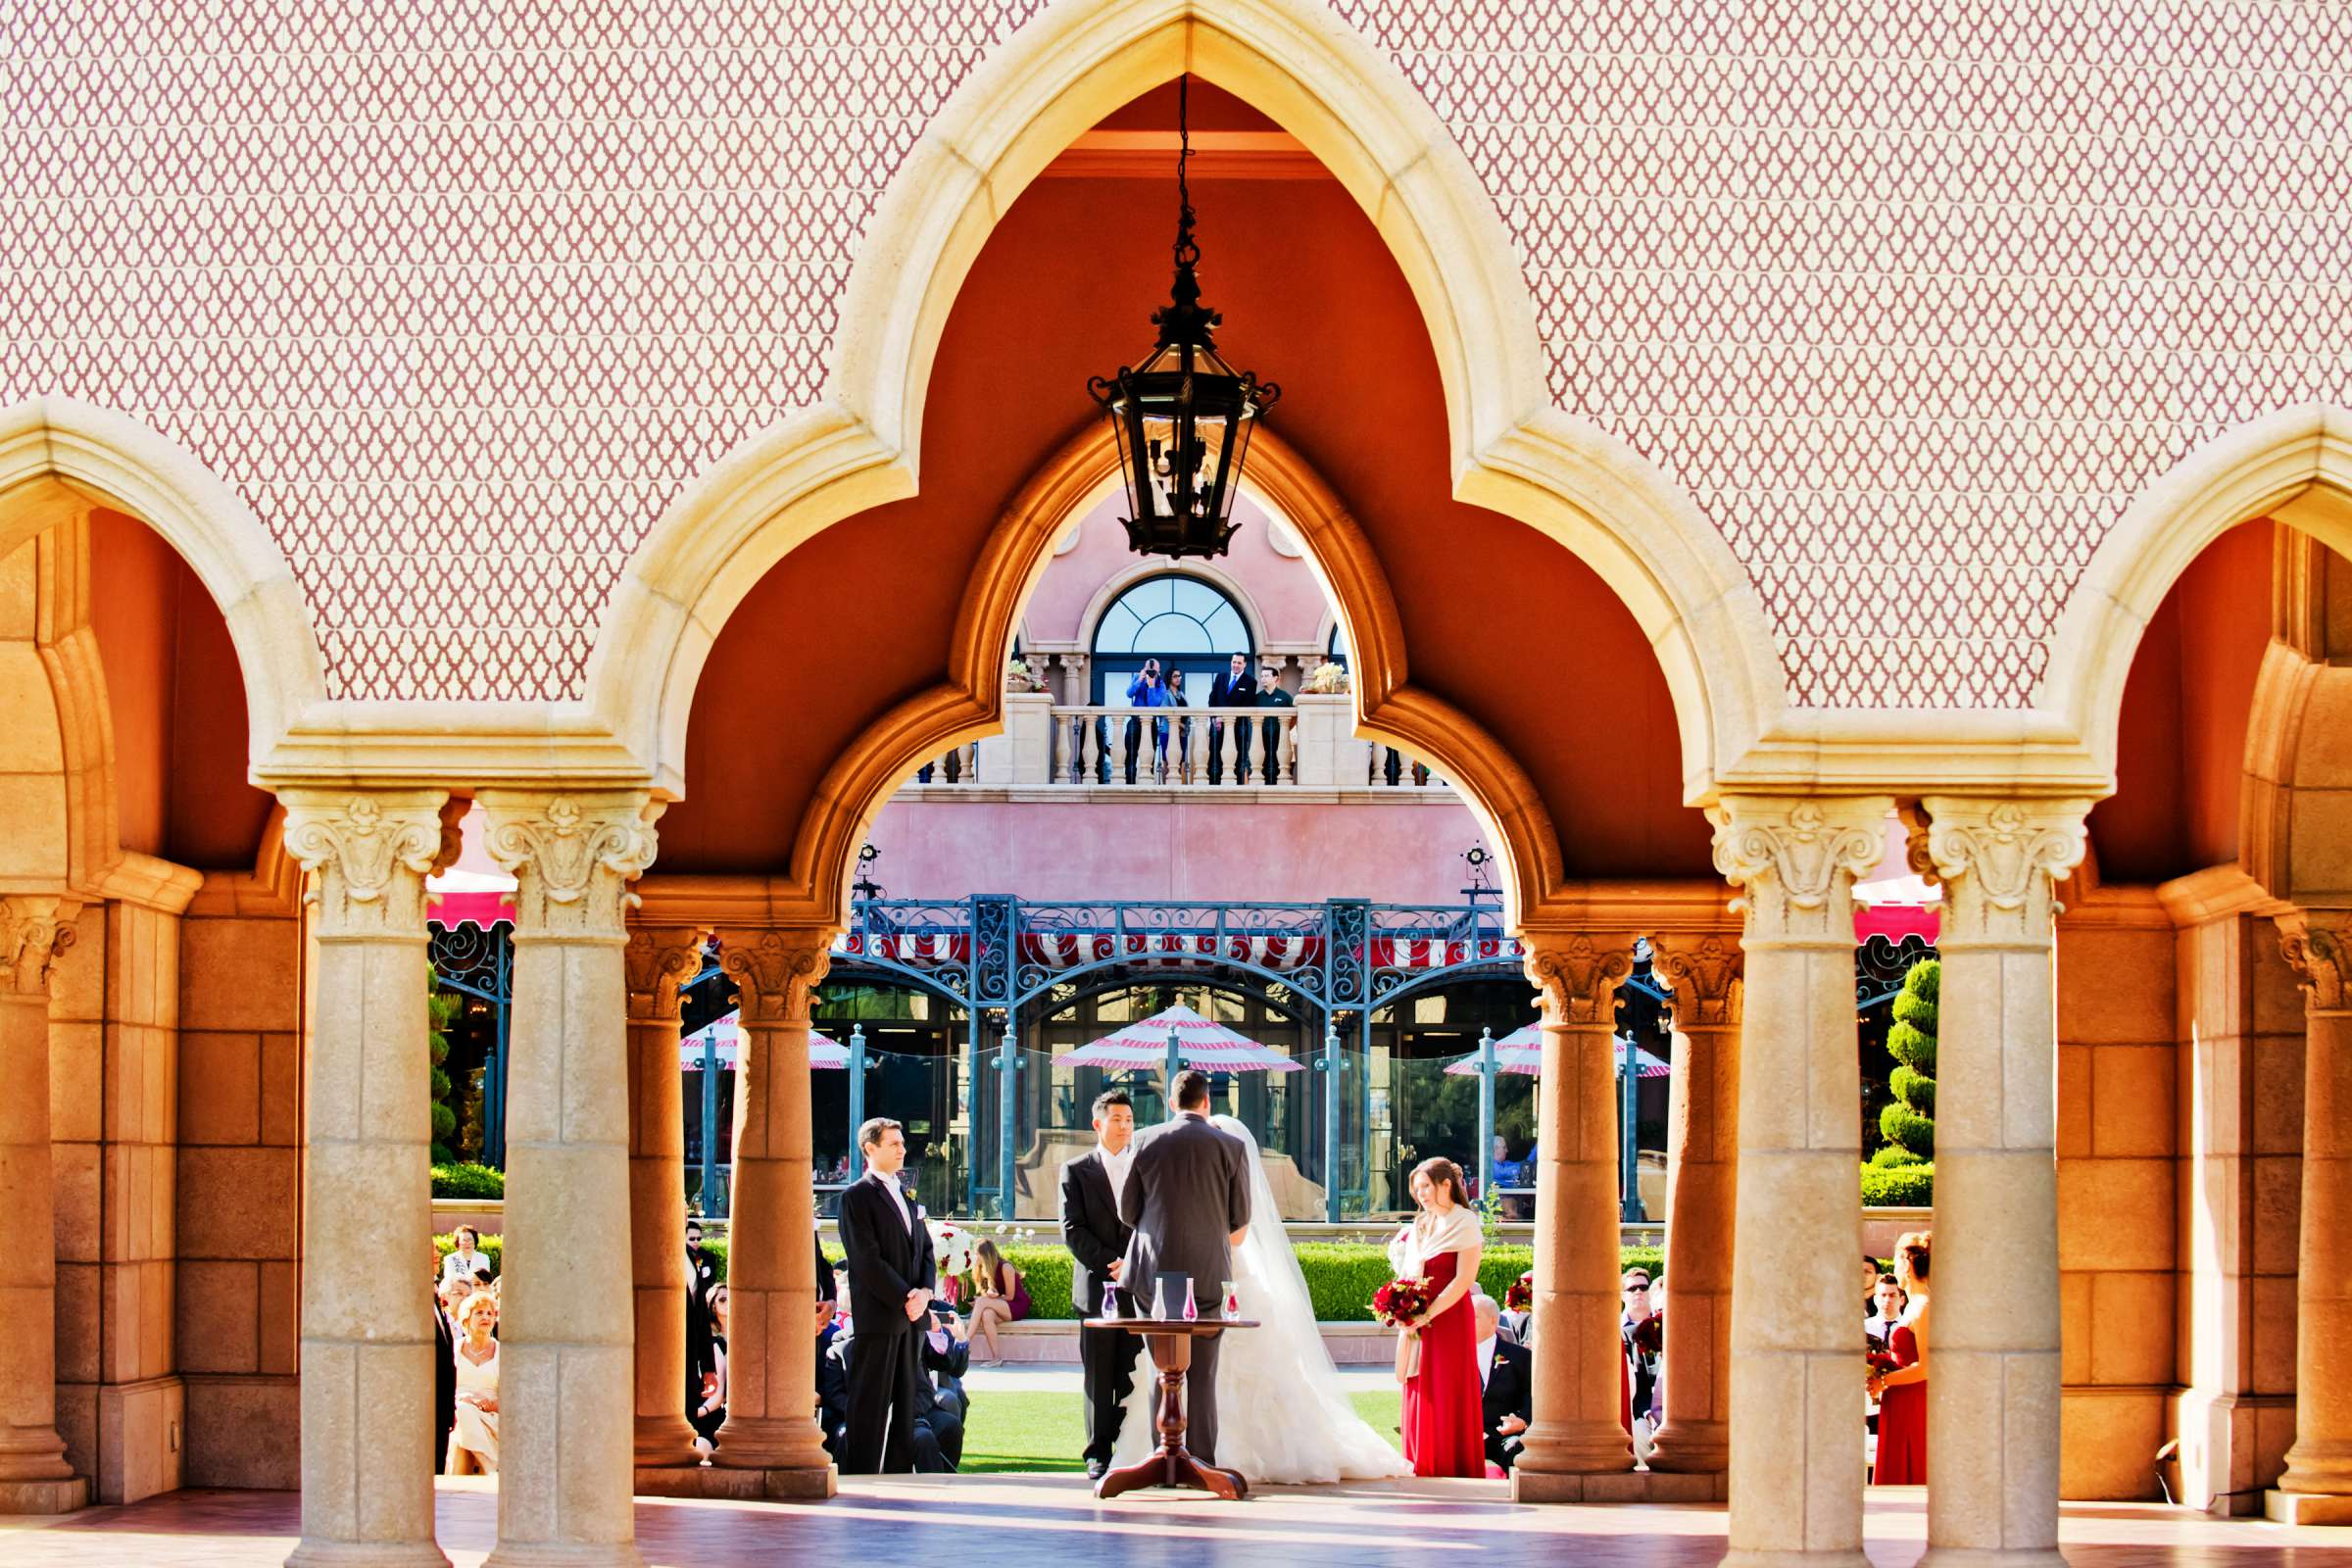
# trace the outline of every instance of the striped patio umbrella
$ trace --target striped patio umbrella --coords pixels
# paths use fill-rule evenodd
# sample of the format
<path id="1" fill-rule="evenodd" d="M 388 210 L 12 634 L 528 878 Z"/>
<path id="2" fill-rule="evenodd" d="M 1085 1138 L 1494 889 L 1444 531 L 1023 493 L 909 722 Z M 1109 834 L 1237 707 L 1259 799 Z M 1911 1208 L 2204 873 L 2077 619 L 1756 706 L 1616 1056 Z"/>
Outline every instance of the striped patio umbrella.
<path id="1" fill-rule="evenodd" d="M 679 1041 L 680 1066 L 687 1071 L 703 1070 L 706 1043 L 715 1046 L 718 1067 L 724 1071 L 736 1070 L 740 1047 L 740 1011 L 731 1011 Z M 817 1031 L 810 1030 L 808 1046 L 811 1069 L 846 1070 L 849 1062 L 849 1050 Z"/>
<path id="2" fill-rule="evenodd" d="M 1542 1030 L 1539 1024 L 1530 1024 L 1494 1041 L 1497 1071 L 1532 1076 L 1541 1073 Z M 1670 1062 L 1633 1045 L 1628 1037 L 1617 1037 L 1616 1066 L 1622 1071 L 1629 1049 L 1637 1053 L 1639 1076 L 1648 1078 L 1669 1076 Z M 1480 1054 L 1474 1052 L 1445 1068 L 1447 1075 L 1477 1075 L 1480 1070 Z"/>
<path id="3" fill-rule="evenodd" d="M 1299 1071 L 1299 1065 L 1285 1054 L 1246 1038 L 1181 1005 L 1176 1005 L 1054 1058 L 1054 1065 L 1145 1069 L 1163 1066 L 1172 1075 L 1180 1064 L 1208 1072 Z"/>

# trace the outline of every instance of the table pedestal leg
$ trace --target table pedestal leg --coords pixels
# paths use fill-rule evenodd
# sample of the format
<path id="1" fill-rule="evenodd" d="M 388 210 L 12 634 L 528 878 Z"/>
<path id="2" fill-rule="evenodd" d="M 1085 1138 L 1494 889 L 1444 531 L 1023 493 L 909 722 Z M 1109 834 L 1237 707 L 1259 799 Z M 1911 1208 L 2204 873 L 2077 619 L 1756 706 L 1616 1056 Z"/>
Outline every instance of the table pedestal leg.
<path id="1" fill-rule="evenodd" d="M 1247 1495 L 1247 1483 L 1238 1471 L 1211 1466 L 1190 1453 L 1183 1444 L 1187 1426 L 1183 1391 L 1191 1360 L 1192 1337 L 1185 1335 L 1147 1335 L 1147 1342 L 1159 1376 L 1157 1430 L 1161 1444 L 1154 1452 L 1135 1464 L 1106 1473 L 1096 1486 L 1097 1498 L 1107 1499 L 1128 1492 L 1153 1486 L 1204 1491 L 1225 1500 L 1239 1500 Z"/>

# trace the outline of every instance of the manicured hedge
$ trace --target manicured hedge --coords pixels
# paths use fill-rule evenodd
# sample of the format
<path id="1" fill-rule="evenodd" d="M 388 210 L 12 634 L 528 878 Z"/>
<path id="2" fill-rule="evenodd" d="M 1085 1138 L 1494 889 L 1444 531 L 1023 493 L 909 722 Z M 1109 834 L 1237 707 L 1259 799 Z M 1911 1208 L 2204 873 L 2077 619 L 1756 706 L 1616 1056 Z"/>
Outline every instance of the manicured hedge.
<path id="1" fill-rule="evenodd" d="M 504 1199 L 505 1174 L 498 1169 L 474 1162 L 435 1163 L 431 1168 L 431 1196 L 436 1199 Z"/>
<path id="2" fill-rule="evenodd" d="M 494 1277 L 503 1274 L 503 1236 L 491 1234 L 477 1234 L 476 1250 L 490 1266 Z M 454 1232 L 435 1236 L 433 1240 L 437 1251 L 445 1258 L 455 1248 L 455 1236 Z"/>
<path id="3" fill-rule="evenodd" d="M 1297 1243 L 1297 1250 L 1318 1319 L 1327 1322 L 1371 1321 L 1370 1298 L 1376 1288 L 1393 1277 L 1385 1248 L 1368 1243 Z M 1073 1259 L 1064 1248 L 1052 1245 L 1014 1245 L 1002 1248 L 1005 1257 L 1025 1274 L 1036 1318 L 1066 1321 L 1076 1316 L 1070 1298 Z M 1527 1246 L 1504 1243 L 1489 1248 L 1481 1258 L 1480 1281 L 1485 1293 L 1500 1300 L 1506 1288 L 1533 1265 L 1533 1250 Z M 1621 1266 L 1660 1269 L 1660 1251 L 1654 1248 L 1629 1248 L 1622 1250 Z"/>
<path id="4" fill-rule="evenodd" d="M 1933 1160 L 1916 1163 L 1887 1166 L 1863 1165 L 1860 1170 L 1861 1200 L 1866 1207 L 1932 1207 L 1935 1168 Z"/>

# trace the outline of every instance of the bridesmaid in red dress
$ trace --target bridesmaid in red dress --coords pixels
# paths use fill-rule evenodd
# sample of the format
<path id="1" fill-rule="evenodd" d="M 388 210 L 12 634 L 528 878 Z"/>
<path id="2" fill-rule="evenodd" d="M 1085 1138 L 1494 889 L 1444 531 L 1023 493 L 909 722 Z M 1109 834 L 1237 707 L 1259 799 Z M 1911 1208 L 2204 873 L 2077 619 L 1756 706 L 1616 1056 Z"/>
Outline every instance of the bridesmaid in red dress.
<path id="1" fill-rule="evenodd" d="M 1927 1397 L 1931 1235 L 1925 1232 L 1906 1235 L 1900 1240 L 1894 1261 L 1897 1278 L 1909 1300 L 1903 1317 L 1888 1337 L 1888 1348 L 1901 1364 L 1895 1369 L 1869 1380 L 1870 1392 L 1881 1399 L 1877 1455 L 1871 1482 L 1877 1485 L 1923 1485 L 1927 1483 Z"/>
<path id="2" fill-rule="evenodd" d="M 1402 1409 L 1403 1451 L 1417 1476 L 1485 1476 L 1482 1389 L 1476 1361 L 1477 1322 L 1469 1297 L 1476 1285 L 1483 1239 L 1459 1167 L 1443 1157 L 1422 1161 L 1411 1176 L 1411 1193 L 1422 1212 L 1391 1244 L 1391 1257 L 1398 1276 L 1427 1278 L 1437 1293 L 1431 1308 L 1407 1332 L 1419 1338 L 1418 1367 L 1403 1383 Z"/>

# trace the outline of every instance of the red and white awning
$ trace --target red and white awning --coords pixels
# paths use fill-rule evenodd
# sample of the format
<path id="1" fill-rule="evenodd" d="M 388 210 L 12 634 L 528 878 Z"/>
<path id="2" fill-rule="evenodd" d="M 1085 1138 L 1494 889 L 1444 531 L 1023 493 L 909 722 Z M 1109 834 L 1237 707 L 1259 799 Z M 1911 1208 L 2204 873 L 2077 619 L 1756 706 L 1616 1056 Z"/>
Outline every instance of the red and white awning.
<path id="1" fill-rule="evenodd" d="M 1496 1067 L 1499 1072 L 1532 1076 L 1540 1073 L 1543 1039 L 1540 1024 L 1529 1024 L 1495 1041 Z M 1623 1071 L 1629 1050 L 1636 1052 L 1640 1077 L 1652 1078 L 1670 1076 L 1671 1063 L 1642 1049 L 1635 1048 L 1629 1038 L 1621 1036 L 1616 1039 L 1616 1068 Z M 1480 1072 L 1480 1054 L 1475 1052 L 1445 1068 L 1447 1075 L 1475 1076 Z"/>
<path id="2" fill-rule="evenodd" d="M 714 1048 L 719 1071 L 735 1071 L 740 1052 L 740 1010 L 730 1012 L 681 1039 L 679 1046 L 680 1067 L 687 1071 L 700 1071 L 704 1067 L 707 1044 Z M 809 1031 L 809 1066 L 816 1070 L 846 1070 L 849 1063 L 849 1050 L 816 1030 Z"/>
<path id="3" fill-rule="evenodd" d="M 1298 1071 L 1301 1065 L 1283 1053 L 1250 1040 L 1178 1004 L 1054 1058 L 1054 1065 L 1145 1069 L 1164 1066 L 1169 1056 L 1171 1035 L 1183 1065 L 1207 1072 Z"/>

